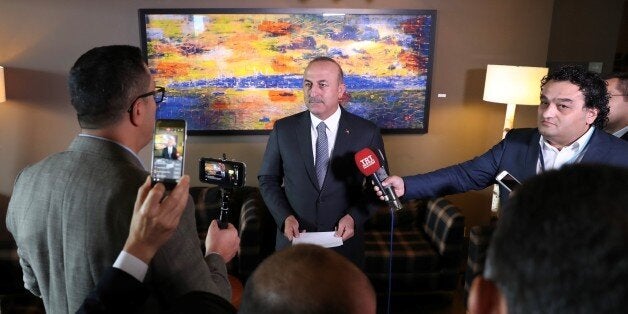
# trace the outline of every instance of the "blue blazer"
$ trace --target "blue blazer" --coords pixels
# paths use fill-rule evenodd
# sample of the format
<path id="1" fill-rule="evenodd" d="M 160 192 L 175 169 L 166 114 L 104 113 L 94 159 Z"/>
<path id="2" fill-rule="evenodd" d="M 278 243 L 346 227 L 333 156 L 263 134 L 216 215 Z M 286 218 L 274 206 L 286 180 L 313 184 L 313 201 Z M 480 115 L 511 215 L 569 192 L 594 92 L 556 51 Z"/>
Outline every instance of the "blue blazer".
<path id="1" fill-rule="evenodd" d="M 505 138 L 485 153 L 471 160 L 424 174 L 404 177 L 405 191 L 404 198 L 428 198 L 445 195 L 465 192 L 471 190 L 480 190 L 496 183 L 495 178 L 501 171 L 506 170 L 522 182 L 536 174 L 540 148 L 539 142 L 540 134 L 536 128 L 528 128 L 524 129 L 512 129 Z M 601 130 L 595 129 L 592 135 L 585 154 L 580 163 L 596 163 L 619 166 L 628 167 L 628 143 Z M 504 203 L 509 193 L 500 186 L 500 203 Z"/>
<path id="2" fill-rule="evenodd" d="M 290 243 L 283 233 L 283 225 L 286 218 L 293 214 L 299 223 L 299 229 L 311 232 L 333 231 L 339 220 L 348 213 L 355 221 L 355 235 L 341 246 L 334 249 L 361 267 L 364 255 L 362 226 L 376 209 L 375 203 L 381 206 L 371 188 L 363 189 L 364 177 L 355 164 L 354 154 L 367 146 L 384 152 L 383 141 L 378 127 L 371 122 L 341 109 L 341 115 L 336 139 L 330 159 L 330 165 L 322 189 L 318 185 L 313 156 L 311 134 L 311 121 L 309 110 L 279 120 L 275 123 L 274 128 L 270 135 L 258 177 L 261 194 L 278 227 L 276 239 L 276 249 L 284 248 Z"/>

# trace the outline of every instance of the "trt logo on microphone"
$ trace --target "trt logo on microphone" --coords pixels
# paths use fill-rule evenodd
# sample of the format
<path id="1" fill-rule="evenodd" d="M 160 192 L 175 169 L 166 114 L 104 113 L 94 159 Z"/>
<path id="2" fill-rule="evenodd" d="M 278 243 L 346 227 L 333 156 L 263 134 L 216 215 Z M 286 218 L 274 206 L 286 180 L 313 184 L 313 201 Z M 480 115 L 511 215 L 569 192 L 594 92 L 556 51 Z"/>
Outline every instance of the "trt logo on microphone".
<path id="1" fill-rule="evenodd" d="M 364 158 L 360 160 L 359 160 L 361 164 L 362 169 L 365 169 L 376 164 L 376 162 L 373 156 L 374 155 L 369 155 Z"/>

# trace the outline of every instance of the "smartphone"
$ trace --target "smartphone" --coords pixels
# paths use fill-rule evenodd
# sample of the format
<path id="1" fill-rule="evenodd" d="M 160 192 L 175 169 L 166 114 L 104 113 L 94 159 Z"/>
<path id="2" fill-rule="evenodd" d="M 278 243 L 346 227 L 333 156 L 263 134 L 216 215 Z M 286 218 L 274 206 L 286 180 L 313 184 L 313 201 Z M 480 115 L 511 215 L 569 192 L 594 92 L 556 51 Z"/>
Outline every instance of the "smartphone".
<path id="1" fill-rule="evenodd" d="M 522 184 L 519 181 L 507 171 L 504 170 L 497 175 L 496 180 L 500 185 L 510 192 L 511 192 L 517 187 Z"/>
<path id="2" fill-rule="evenodd" d="M 245 173 L 246 165 L 242 162 L 210 158 L 201 158 L 199 162 L 199 180 L 202 182 L 218 185 L 222 187 L 231 188 L 242 187 L 245 183 Z"/>
<path id="3" fill-rule="evenodd" d="M 179 181 L 183 174 L 184 166 L 186 139 L 186 120 L 162 119 L 157 119 L 155 126 L 153 144 L 151 174 L 153 185 L 159 182 L 163 183 L 168 190 L 173 189 Z"/>

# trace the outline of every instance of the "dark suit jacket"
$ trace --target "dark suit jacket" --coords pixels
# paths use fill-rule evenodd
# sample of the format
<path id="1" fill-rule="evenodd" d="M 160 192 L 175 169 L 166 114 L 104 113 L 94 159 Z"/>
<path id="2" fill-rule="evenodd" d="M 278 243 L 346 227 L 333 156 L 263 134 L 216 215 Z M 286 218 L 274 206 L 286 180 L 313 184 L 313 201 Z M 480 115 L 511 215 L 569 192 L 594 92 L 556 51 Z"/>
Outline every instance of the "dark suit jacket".
<path id="1" fill-rule="evenodd" d="M 278 226 L 276 242 L 276 249 L 280 249 L 290 244 L 288 240 L 283 234 L 284 221 L 290 215 L 294 215 L 298 221 L 300 230 L 312 232 L 333 231 L 339 220 L 348 213 L 355 221 L 355 236 L 345 242 L 342 246 L 334 249 L 361 267 L 363 263 L 363 225 L 376 208 L 374 204 L 378 203 L 372 190 L 365 190 L 363 185 L 364 177 L 355 164 L 354 157 L 356 152 L 366 147 L 380 150 L 384 153 L 383 141 L 378 127 L 372 123 L 342 109 L 334 150 L 330 157 L 330 165 L 322 189 L 319 190 L 314 163 L 311 134 L 311 121 L 309 110 L 278 120 L 275 124 L 269 138 L 260 172 L 258 178 L 263 198 Z"/>
<path id="2" fill-rule="evenodd" d="M 110 267 L 100 279 L 96 287 L 85 300 L 77 312 L 78 313 L 136 313 L 140 312 L 150 293 L 147 286 L 126 272 L 114 267 Z M 214 294 L 206 292 L 195 291 L 186 294 L 176 300 L 170 313 L 236 313 L 235 308 L 226 300 Z"/>
<path id="3" fill-rule="evenodd" d="M 620 138 L 624 140 L 628 141 L 628 132 L 626 133 L 622 136 Z"/>
<path id="4" fill-rule="evenodd" d="M 162 158 L 172 159 L 174 160 L 178 159 L 178 157 L 177 148 L 175 147 L 172 148 L 172 153 L 170 154 L 168 154 L 168 147 L 164 147 L 162 150 Z"/>
<path id="5" fill-rule="evenodd" d="M 404 197 L 409 198 L 426 198 L 482 189 L 496 183 L 495 178 L 501 171 L 506 170 L 521 181 L 536 175 L 537 164 L 540 150 L 539 144 L 540 134 L 537 129 L 514 129 L 509 132 L 504 139 L 484 154 L 466 162 L 431 172 L 426 174 L 404 177 L 406 191 Z M 628 167 L 628 143 L 601 130 L 595 129 L 592 135 L 581 163 L 596 163 L 619 166 Z M 503 205 L 509 193 L 500 186 L 500 201 Z"/>

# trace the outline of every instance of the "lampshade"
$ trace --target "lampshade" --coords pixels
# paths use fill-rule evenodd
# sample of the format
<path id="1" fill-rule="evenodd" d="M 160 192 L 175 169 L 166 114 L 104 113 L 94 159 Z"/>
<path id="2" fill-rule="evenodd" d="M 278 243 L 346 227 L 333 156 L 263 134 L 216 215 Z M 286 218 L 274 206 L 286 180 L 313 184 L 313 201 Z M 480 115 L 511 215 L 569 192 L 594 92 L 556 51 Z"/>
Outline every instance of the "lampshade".
<path id="1" fill-rule="evenodd" d="M 5 87 L 4 78 L 4 69 L 1 65 L 0 67 L 0 102 L 2 102 L 6 101 Z"/>
<path id="2" fill-rule="evenodd" d="M 486 77 L 484 91 L 483 100 L 491 102 L 510 104 L 529 105 L 538 105 L 540 97 L 540 84 L 541 80 L 548 72 L 548 68 L 538 67 L 510 66 L 506 65 L 487 65 Z"/>

